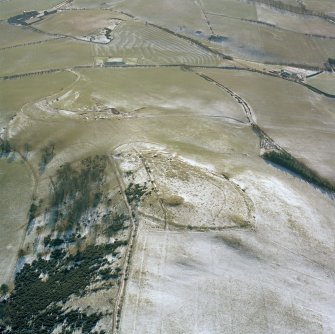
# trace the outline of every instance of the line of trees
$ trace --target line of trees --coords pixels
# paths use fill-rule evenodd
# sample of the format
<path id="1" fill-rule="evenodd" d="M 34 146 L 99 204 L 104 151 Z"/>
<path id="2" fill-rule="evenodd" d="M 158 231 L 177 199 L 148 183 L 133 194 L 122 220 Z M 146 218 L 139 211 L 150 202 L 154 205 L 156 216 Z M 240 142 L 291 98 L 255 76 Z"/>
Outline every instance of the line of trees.
<path id="1" fill-rule="evenodd" d="M 335 191 L 335 185 L 330 182 L 324 178 L 304 164 L 285 151 L 277 151 L 273 150 L 265 153 L 262 156 L 264 159 L 283 167 L 290 171 L 294 172 L 298 175 L 304 180 L 313 184 L 323 189 L 330 191 Z"/>

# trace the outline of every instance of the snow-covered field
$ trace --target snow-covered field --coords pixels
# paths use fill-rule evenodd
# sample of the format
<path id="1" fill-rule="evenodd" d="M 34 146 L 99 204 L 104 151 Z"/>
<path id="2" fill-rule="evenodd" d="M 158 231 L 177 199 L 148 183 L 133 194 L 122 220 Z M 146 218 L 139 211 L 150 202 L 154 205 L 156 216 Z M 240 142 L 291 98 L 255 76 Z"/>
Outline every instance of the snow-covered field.
<path id="1" fill-rule="evenodd" d="M 276 178 L 250 172 L 239 176 L 235 181 L 243 184 L 255 203 L 256 213 L 256 228 L 225 230 L 218 232 L 204 232 L 161 230 L 153 230 L 148 227 L 147 218 L 141 219 L 139 232 L 121 320 L 121 333 L 291 333 L 334 333 L 335 321 L 333 310 L 335 306 L 334 289 L 334 232 L 331 219 L 335 214 L 335 210 L 330 199 L 303 183 L 295 182 L 291 185 L 288 177 Z"/>

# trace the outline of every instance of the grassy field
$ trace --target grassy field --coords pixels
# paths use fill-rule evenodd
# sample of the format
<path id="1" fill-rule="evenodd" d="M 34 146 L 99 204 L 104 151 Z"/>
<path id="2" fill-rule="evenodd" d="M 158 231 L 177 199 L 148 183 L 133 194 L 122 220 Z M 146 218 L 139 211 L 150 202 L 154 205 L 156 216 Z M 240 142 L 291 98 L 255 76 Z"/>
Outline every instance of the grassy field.
<path id="1" fill-rule="evenodd" d="M 83 35 L 87 35 L 95 32 L 98 30 L 108 26 L 113 18 L 122 19 L 126 19 L 126 16 L 118 13 L 109 11 L 93 10 L 86 10 L 82 11 L 65 11 L 55 14 L 51 15 L 47 17 L 42 21 L 34 25 L 36 27 L 44 31 L 59 34 L 68 34 L 74 36 Z"/>
<path id="2" fill-rule="evenodd" d="M 199 4 L 191 0 L 182 1 L 174 0 L 150 0 L 146 1 L 140 0 L 126 0 L 115 4 L 112 8 L 122 10 L 146 21 L 154 23 L 177 31 L 185 27 L 194 31 L 199 30 L 205 33 L 210 33 L 209 28 L 204 19 Z M 158 7 L 160 11 L 156 11 Z"/>
<path id="3" fill-rule="evenodd" d="M 30 43 L 38 41 L 42 41 L 50 38 L 50 36 L 42 34 L 32 31 L 28 28 L 24 27 L 20 27 L 12 25 L 2 22 L 0 25 L 1 32 L 0 37 L 1 48 L 9 47 L 15 45 Z"/>
<path id="4" fill-rule="evenodd" d="M 230 88 L 245 98 L 251 106 L 256 114 L 257 124 L 269 134 L 272 138 L 295 156 L 305 161 L 307 165 L 324 176 L 334 180 L 334 175 L 333 171 L 335 167 L 334 162 L 332 158 L 335 153 L 333 146 L 323 145 L 325 143 L 333 141 L 335 137 L 334 128 L 334 120 L 331 111 L 333 108 L 333 102 L 330 98 L 323 97 L 305 88 L 294 83 L 249 72 L 237 72 L 233 73 L 226 71 L 217 71 L 205 70 L 206 74 L 218 80 L 223 82 Z"/>
<path id="5" fill-rule="evenodd" d="M 98 8 L 108 8 L 112 7 L 113 4 L 119 2 L 119 0 L 115 0 L 109 1 L 107 4 L 105 1 L 101 0 L 74 0 L 73 3 L 73 7 L 76 8 L 87 8 L 91 9 Z"/>
<path id="6" fill-rule="evenodd" d="M 61 72 L 63 73 L 43 74 L 45 75 L 34 76 L 30 78 L 25 78 L 18 80 L 1 80 L 0 83 L 0 127 L 4 127 L 14 115 L 18 113 L 23 105 L 49 95 L 55 93 L 71 84 L 75 78 L 73 74 L 69 72 Z"/>
<path id="7" fill-rule="evenodd" d="M 307 16 L 292 14 L 283 15 L 283 12 L 267 6 L 259 4 L 257 7 L 257 12 L 258 20 L 261 21 L 276 25 L 276 26 L 281 28 L 290 30 L 294 32 L 298 32 L 306 34 L 312 34 L 326 36 L 330 36 L 335 37 L 335 29 L 334 24 L 329 22 L 324 19 L 317 17 Z"/>
<path id="8" fill-rule="evenodd" d="M 20 48 L 9 49 L 1 51 L 2 56 L 0 60 L 0 76 L 10 75 L 37 71 L 61 68 L 66 68 L 78 65 L 92 65 L 94 60 L 92 48 L 89 44 L 82 42 L 78 42 L 70 40 L 57 40 L 53 41 L 50 41 L 43 44 L 33 45 L 25 47 L 24 50 Z"/>
<path id="9" fill-rule="evenodd" d="M 202 0 L 203 7 L 205 12 L 209 14 L 221 15 L 230 17 L 234 17 L 253 20 L 257 20 L 257 13 L 255 4 L 252 2 L 229 0 L 217 1 L 219 0 Z"/>
<path id="10" fill-rule="evenodd" d="M 148 109 L 149 115 L 161 114 L 165 111 L 165 116 L 175 113 L 184 113 L 190 117 L 203 116 L 218 116 L 234 118 L 242 122 L 246 120 L 242 110 L 228 94 L 213 85 L 211 86 L 191 72 L 182 71 L 178 68 L 146 69 L 105 69 L 83 70 L 79 71 L 81 79 L 69 92 L 63 92 L 55 106 L 59 108 L 73 111 L 100 110 L 113 107 L 124 113 L 130 113 L 134 116 L 145 116 Z"/>
<path id="11" fill-rule="evenodd" d="M 246 120 L 242 110 L 229 95 L 191 73 L 173 69 L 97 69 L 97 70 L 80 70 L 81 80 L 68 91 L 59 94 L 59 101 L 54 105 L 67 110 L 75 110 L 75 114 L 52 113 L 41 110 L 36 105 L 27 105 L 24 110 L 11 124 L 9 131 L 13 145 L 24 150 L 25 144 L 29 144 L 33 152 L 40 150 L 51 142 L 55 143 L 56 156 L 48 167 L 51 173 L 56 167 L 69 160 L 75 160 L 97 152 L 104 152 L 124 143 L 140 141 L 158 143 L 191 157 L 195 155 L 206 157 L 222 168 L 222 154 L 233 157 L 236 150 L 256 152 L 257 140 L 249 128 L 243 124 Z M 121 115 L 107 116 L 103 113 L 84 110 L 94 110 L 94 108 L 116 108 Z M 231 171 L 239 164 L 230 159 L 230 164 L 223 165 Z M 40 159 L 38 154 L 31 156 L 37 170 Z M 71 91 L 78 92 L 77 99 L 73 100 Z M 247 145 L 243 142 L 246 135 L 248 139 Z M 105 115 L 107 119 L 99 119 L 100 115 Z M 203 141 L 204 136 L 207 140 Z"/>
<path id="12" fill-rule="evenodd" d="M 9 1 L 2 1 L 0 4 L 0 19 L 6 19 L 10 17 L 15 15 L 20 14 L 24 11 L 39 10 L 46 10 L 51 8 L 61 2 L 63 1 L 58 0 L 28 0 L 30 1 L 22 0 L 13 0 Z"/>
<path id="13" fill-rule="evenodd" d="M 75 115 L 44 111 L 33 105 L 26 106 L 23 112 L 11 122 L 9 132 L 13 145 L 23 150 L 26 143 L 30 145 L 32 152 L 38 152 L 50 142 L 54 142 L 56 155 L 48 166 L 50 173 L 58 166 L 69 160 L 76 160 L 96 152 L 104 152 L 124 143 L 137 141 L 158 143 L 191 158 L 196 155 L 200 159 L 210 160 L 221 169 L 232 170 L 242 168 L 241 163 L 233 160 L 235 154 L 246 154 L 251 151 L 256 157 L 258 142 L 250 128 L 244 125 L 245 117 L 241 108 L 229 95 L 191 73 L 173 69 L 152 70 L 138 69 L 102 69 L 98 70 L 80 70 L 81 80 L 70 90 L 78 92 L 79 96 L 74 102 L 69 94 L 65 92 L 59 95 L 59 107 L 76 111 Z M 121 115 L 109 116 L 104 119 L 98 119 L 103 113 L 82 110 L 101 106 L 117 109 Z M 40 159 L 38 153 L 31 157 L 37 170 Z M 222 157 L 229 158 L 230 163 L 223 163 Z M 64 100 L 60 97 L 65 94 Z"/>
<path id="14" fill-rule="evenodd" d="M 22 239 L 26 232 L 26 226 L 28 211 L 31 203 L 31 199 L 33 188 L 33 182 L 30 171 L 22 161 L 18 161 L 10 162 L 5 159 L 0 159 L 0 246 L 0 251 L 1 255 L 0 260 L 0 285 L 3 283 L 10 283 L 13 279 L 14 269 Z"/>
<path id="15" fill-rule="evenodd" d="M 334 14 L 335 10 L 335 3 L 331 0 L 304 0 L 304 3 L 308 9 L 315 10 L 313 11 L 323 12 L 327 14 Z"/>
<path id="16" fill-rule="evenodd" d="M 210 19 L 215 34 L 229 37 L 226 41 L 216 47 L 225 53 L 233 56 L 260 62 L 267 62 L 287 63 L 302 64 L 318 66 L 323 66 L 324 62 L 335 52 L 335 44 L 333 40 L 309 37 L 299 33 L 284 31 L 271 27 L 224 17 L 216 16 L 211 16 Z"/>
<path id="17" fill-rule="evenodd" d="M 335 74 L 331 73 L 324 72 L 316 76 L 309 78 L 307 81 L 308 84 L 316 88 L 329 94 L 335 95 Z"/>

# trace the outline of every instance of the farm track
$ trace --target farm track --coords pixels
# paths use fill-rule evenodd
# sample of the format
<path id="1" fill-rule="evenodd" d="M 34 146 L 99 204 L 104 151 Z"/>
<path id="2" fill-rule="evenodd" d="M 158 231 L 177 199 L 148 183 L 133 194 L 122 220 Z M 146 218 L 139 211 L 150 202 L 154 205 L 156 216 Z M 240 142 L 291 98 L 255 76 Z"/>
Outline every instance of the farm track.
<path id="1" fill-rule="evenodd" d="M 194 73 L 200 77 L 224 90 L 231 96 L 235 99 L 236 102 L 240 104 L 245 113 L 247 118 L 250 125 L 256 124 L 256 119 L 251 107 L 243 98 L 236 93 L 232 91 L 232 90 L 208 76 L 204 74 L 196 72 L 192 72 Z"/>
<path id="2" fill-rule="evenodd" d="M 125 185 L 123 181 L 122 174 L 117 163 L 112 155 L 108 155 L 110 163 L 118 182 L 119 186 L 121 192 L 126 206 L 129 214 L 129 218 L 131 222 L 131 227 L 129 239 L 124 259 L 119 286 L 118 292 L 115 301 L 113 313 L 112 334 L 116 334 L 118 332 L 118 328 L 125 290 L 127 276 L 129 272 L 129 265 L 132 255 L 136 239 L 138 226 L 134 218 L 134 215 L 131 207 L 128 202 L 127 197 L 125 193 Z"/>
<path id="3" fill-rule="evenodd" d="M 191 71 L 203 79 L 215 85 L 221 89 L 225 91 L 239 104 L 240 104 L 245 114 L 249 124 L 252 128 L 257 136 L 259 137 L 260 141 L 260 148 L 265 148 L 270 150 L 275 149 L 281 151 L 285 151 L 278 144 L 257 125 L 256 118 L 254 114 L 250 105 L 239 95 L 227 87 L 210 77 L 202 73 L 197 73 L 199 72 Z"/>

